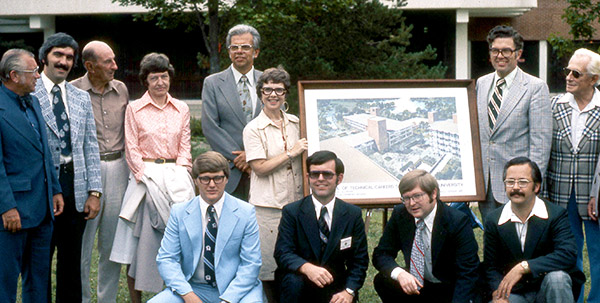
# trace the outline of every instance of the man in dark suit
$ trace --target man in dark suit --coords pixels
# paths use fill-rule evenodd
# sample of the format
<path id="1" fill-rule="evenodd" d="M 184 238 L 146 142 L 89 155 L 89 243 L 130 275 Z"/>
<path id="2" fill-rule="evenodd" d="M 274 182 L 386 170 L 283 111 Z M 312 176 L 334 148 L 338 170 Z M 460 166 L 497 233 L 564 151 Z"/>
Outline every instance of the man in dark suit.
<path id="1" fill-rule="evenodd" d="M 37 99 L 29 94 L 35 90 L 36 79 L 40 77 L 34 56 L 30 52 L 20 49 L 11 49 L 4 54 L 0 62 L 0 77 L 2 81 L 0 93 L 0 211 L 2 222 L 0 229 L 0 247 L 2 247 L 2 261 L 0 267 L 0 302 L 16 302 L 17 283 L 20 273 L 22 281 L 22 301 L 26 303 L 31 302 L 46 302 L 48 280 L 50 273 L 50 244 L 52 233 L 54 216 L 62 213 L 63 201 L 60 186 L 52 162 L 52 156 L 50 152 L 44 127 L 44 122 Z"/>
<path id="2" fill-rule="evenodd" d="M 283 208 L 274 255 L 278 265 L 275 278 L 281 282 L 281 302 L 331 302 L 346 303 L 355 301 L 358 291 L 363 285 L 368 264 L 367 242 L 360 208 L 349 204 L 335 197 L 336 186 L 342 182 L 344 169 L 343 162 L 331 151 L 319 151 L 307 158 L 308 178 L 312 194 Z"/>
<path id="3" fill-rule="evenodd" d="M 475 286 L 478 276 L 479 259 L 477 254 L 478 248 L 468 217 L 464 214 L 446 205 L 439 200 L 439 188 L 437 180 L 430 174 L 423 170 L 415 170 L 404 175 L 399 184 L 403 204 L 396 206 L 380 240 L 373 253 L 373 263 L 379 272 L 374 280 L 375 288 L 383 302 L 471 302 L 475 297 Z M 400 249 L 404 256 L 406 269 L 399 266 L 395 260 Z"/>
<path id="4" fill-rule="evenodd" d="M 51 255 L 57 250 L 56 281 L 56 302 L 66 302 L 81 303 L 81 262 L 82 240 L 87 220 L 95 218 L 100 208 L 100 200 L 102 188 L 100 172 L 100 162 L 94 117 L 89 94 L 67 82 L 66 79 L 78 57 L 78 44 L 69 34 L 57 33 L 48 37 L 39 50 L 40 60 L 44 68 L 36 84 L 34 95 L 38 98 L 44 120 L 45 130 L 48 136 L 48 141 L 53 157 L 53 161 L 63 193 L 65 204 L 63 215 L 56 220 L 52 238 Z"/>
<path id="5" fill-rule="evenodd" d="M 571 232 L 566 210 L 559 206 L 543 201 L 536 196 L 540 189 L 542 180 L 540 169 L 534 162 L 525 157 L 517 157 L 505 164 L 503 177 L 507 195 L 510 200 L 506 205 L 490 213 L 486 222 L 484 240 L 484 258 L 489 286 L 493 293 L 493 302 L 573 302 L 579 292 L 581 283 L 585 281 L 583 274 L 576 266 L 577 249 L 574 236 Z"/>
<path id="6" fill-rule="evenodd" d="M 260 113 L 261 103 L 256 94 L 256 83 L 262 72 L 254 69 L 253 63 L 260 50 L 260 35 L 256 29 L 248 25 L 241 24 L 233 27 L 229 30 L 226 40 L 226 45 L 228 49 L 232 65 L 225 70 L 207 77 L 204 81 L 202 92 L 202 115 L 201 119 L 203 132 L 212 149 L 220 153 L 230 161 L 231 174 L 226 188 L 227 192 L 240 199 L 247 201 L 249 190 L 249 176 L 250 168 L 247 163 L 243 144 L 242 133 L 245 125 Z"/>

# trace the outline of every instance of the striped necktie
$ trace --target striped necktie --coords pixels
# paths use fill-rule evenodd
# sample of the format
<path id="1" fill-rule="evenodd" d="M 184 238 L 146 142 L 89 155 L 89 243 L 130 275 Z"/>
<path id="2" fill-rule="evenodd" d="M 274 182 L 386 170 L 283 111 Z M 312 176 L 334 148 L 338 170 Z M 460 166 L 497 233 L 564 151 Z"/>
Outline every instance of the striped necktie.
<path id="1" fill-rule="evenodd" d="M 489 123 L 490 129 L 494 128 L 500 109 L 502 101 L 503 95 L 502 87 L 506 82 L 504 78 L 498 79 L 493 92 L 492 97 L 488 105 L 488 109 Z"/>
<path id="2" fill-rule="evenodd" d="M 326 207 L 322 206 L 320 213 L 320 216 L 318 221 L 320 237 L 321 241 L 321 251 L 322 253 L 325 249 L 327 245 L 329 234 L 330 233 L 325 217 L 328 212 Z"/>
<path id="3" fill-rule="evenodd" d="M 218 225 L 216 219 L 216 212 L 214 206 L 210 205 L 207 209 L 208 216 L 206 230 L 204 240 L 205 247 L 204 248 L 204 258 L 203 258 L 205 278 L 206 282 L 214 287 L 216 286 L 215 274 L 214 259 L 214 255 Z"/>
<path id="4" fill-rule="evenodd" d="M 417 221 L 414 240 L 411 252 L 411 256 L 410 261 L 411 261 L 410 268 L 410 274 L 413 275 L 423 286 L 424 280 L 425 258 L 425 254 L 423 250 L 424 247 L 423 242 L 423 235 L 422 235 L 425 225 L 423 218 Z"/>

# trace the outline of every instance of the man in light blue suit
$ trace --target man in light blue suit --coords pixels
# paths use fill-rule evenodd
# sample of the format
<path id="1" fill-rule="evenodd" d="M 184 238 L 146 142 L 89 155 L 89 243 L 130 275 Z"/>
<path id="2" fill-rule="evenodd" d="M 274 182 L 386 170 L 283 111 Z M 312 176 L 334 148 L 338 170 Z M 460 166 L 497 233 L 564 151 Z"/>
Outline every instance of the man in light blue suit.
<path id="1" fill-rule="evenodd" d="M 157 258 L 158 268 L 167 288 L 150 300 L 149 303 L 197 302 L 212 303 L 226 302 L 233 303 L 241 302 L 246 303 L 263 302 L 262 284 L 258 278 L 261 263 L 261 255 L 258 228 L 254 207 L 226 193 L 225 189 L 230 173 L 228 161 L 220 154 L 212 150 L 197 157 L 193 164 L 192 175 L 199 190 L 200 195 L 188 202 L 173 205 L 169 219 Z"/>
<path id="2" fill-rule="evenodd" d="M 40 77 L 37 64 L 32 53 L 21 49 L 11 49 L 4 54 L 0 63 L 0 78 L 2 82 L 0 89 L 0 211 L 2 224 L 0 224 L 0 246 L 2 250 L 2 260 L 0 264 L 0 302 L 16 302 L 17 284 L 20 273 L 22 282 L 21 298 L 24 303 L 47 301 L 47 288 L 50 271 L 50 244 L 54 217 L 63 211 L 63 200 L 59 183 L 52 163 L 52 159 L 43 125 L 44 122 L 37 99 L 29 94 L 35 90 L 36 79 Z"/>
<path id="3" fill-rule="evenodd" d="M 64 33 L 55 33 L 45 41 L 39 51 L 39 57 L 45 68 L 37 81 L 34 94 L 39 100 L 55 168 L 58 174 L 65 202 L 64 213 L 56 221 L 52 239 L 51 256 L 57 249 L 56 302 L 81 302 L 81 289 L 80 266 L 83 233 L 87 219 L 93 219 L 98 213 L 102 188 L 100 170 L 100 161 L 95 123 L 89 94 L 65 81 L 77 58 L 78 44 L 72 37 Z"/>
<path id="4" fill-rule="evenodd" d="M 487 195 L 485 201 L 479 203 L 479 208 L 485 224 L 487 214 L 508 202 L 502 177 L 504 166 L 509 160 L 519 156 L 527 157 L 538 164 L 542 174 L 545 174 L 550 155 L 550 151 L 552 140 L 552 113 L 547 84 L 540 79 L 524 72 L 517 65 L 522 55 L 524 43 L 521 35 L 510 26 L 496 26 L 489 33 L 487 37 L 489 48 L 490 62 L 496 71 L 478 78 L 476 88 L 480 138 L 483 170 Z"/>

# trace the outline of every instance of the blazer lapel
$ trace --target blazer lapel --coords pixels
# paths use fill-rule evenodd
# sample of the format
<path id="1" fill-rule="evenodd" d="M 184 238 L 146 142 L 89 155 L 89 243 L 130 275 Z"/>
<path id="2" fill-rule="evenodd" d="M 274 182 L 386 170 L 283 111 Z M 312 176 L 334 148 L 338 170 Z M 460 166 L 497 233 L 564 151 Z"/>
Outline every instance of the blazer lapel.
<path id="1" fill-rule="evenodd" d="M 523 258 L 523 252 L 521 249 L 521 245 L 516 232 L 516 228 L 514 223 L 510 221 L 498 226 L 498 230 L 500 237 L 506 244 L 511 252 L 511 254 L 519 259 Z"/>
<path id="2" fill-rule="evenodd" d="M 3 115 L 4 120 L 13 127 L 14 131 L 19 134 L 32 144 L 36 149 L 43 153 L 42 141 L 36 139 L 37 135 L 27 119 L 21 110 L 16 103 L 14 105 L 10 104 L 0 104 L 0 108 L 5 108 Z M 40 126 L 40 131 L 45 131 L 43 127 L 43 121 L 37 121 Z M 8 95 L 3 100 L 8 100 Z M 36 116 L 40 116 L 36 114 Z"/>
<path id="3" fill-rule="evenodd" d="M 193 259 L 193 263 L 194 269 L 199 261 L 203 248 L 203 220 L 198 199 L 196 197 L 193 202 L 186 208 L 186 215 L 183 220 L 188 236 L 192 245 Z"/>
<path id="4" fill-rule="evenodd" d="M 558 128 L 556 131 L 558 133 L 558 137 L 563 139 L 563 140 L 567 145 L 569 149 L 572 153 L 575 153 L 575 149 L 572 144 L 571 137 L 571 125 L 572 109 L 568 103 L 557 103 L 553 112 L 553 117 L 557 124 Z"/>
<path id="5" fill-rule="evenodd" d="M 79 123 L 85 119 L 79 115 L 86 115 L 85 111 L 82 107 L 82 100 L 79 94 L 71 84 L 67 83 L 66 85 L 67 97 L 68 98 L 67 102 L 69 110 L 69 117 L 70 133 L 72 145 L 74 145 L 77 143 L 78 133 L 80 129 Z"/>
<path id="6" fill-rule="evenodd" d="M 589 111 L 589 115 L 586 121 L 585 127 L 580 140 L 577 147 L 577 152 L 590 140 L 593 133 L 597 130 L 600 125 L 600 107 L 596 106 L 591 110 Z"/>
<path id="7" fill-rule="evenodd" d="M 309 196 L 304 199 L 300 208 L 301 214 L 301 220 L 300 224 L 302 225 L 303 229 L 315 256 L 321 256 L 321 244 L 319 236 L 319 231 L 317 222 L 316 218 L 316 214 L 314 209 L 312 200 L 312 196 Z"/>
<path id="8" fill-rule="evenodd" d="M 41 113 L 45 121 L 45 123 L 48 127 L 55 135 L 55 136 L 59 138 L 57 125 L 54 115 L 53 110 L 53 106 L 50 99 L 49 100 L 48 94 L 44 86 L 41 78 L 36 81 L 36 95 L 38 98 L 41 109 Z"/>
<path id="9" fill-rule="evenodd" d="M 527 90 L 527 84 L 528 84 L 523 76 L 523 72 L 519 69 L 518 69 L 513 82 L 507 92 L 503 95 L 500 111 L 497 118 L 497 121 L 492 132 L 496 130 L 509 116 L 509 115 L 520 101 Z"/>
<path id="10" fill-rule="evenodd" d="M 261 111 L 262 110 L 262 106 L 261 97 L 259 94 L 257 97 L 257 100 L 254 111 L 253 119 L 257 117 Z M 262 72 L 260 72 L 255 69 L 254 70 L 254 75 L 255 87 L 258 82 L 259 77 L 262 75 Z"/>
<path id="11" fill-rule="evenodd" d="M 237 89 L 237 84 L 233 75 L 232 66 L 231 68 L 221 75 L 220 79 L 223 83 L 220 85 L 218 85 L 218 88 L 225 97 L 225 99 L 231 108 L 233 112 L 243 124 L 246 125 L 246 120 L 241 103 Z"/>
<path id="12" fill-rule="evenodd" d="M 239 219 L 236 213 L 237 209 L 237 206 L 226 193 L 225 198 L 222 210 L 219 219 L 215 251 L 215 268 L 217 268 L 219 264 L 220 258 L 233 231 L 239 220 Z"/>
<path id="13" fill-rule="evenodd" d="M 529 259 L 532 257 L 541 236 L 544 232 L 547 227 L 548 220 L 541 219 L 533 215 L 529 220 L 527 229 L 527 233 L 525 243 L 525 247 L 523 255 L 524 255 L 525 259 Z"/>
<path id="14" fill-rule="evenodd" d="M 340 201 L 336 198 L 333 212 L 332 221 L 330 234 L 326 248 L 321 259 L 321 263 L 325 265 L 331 256 L 337 249 L 344 231 L 348 222 L 345 218 L 347 211 L 346 205 L 345 205 Z M 316 213 L 315 216 L 316 219 Z"/>
<path id="15" fill-rule="evenodd" d="M 480 123 L 480 132 L 482 132 L 485 137 L 489 138 L 491 131 L 489 127 L 488 118 L 488 106 L 489 101 L 488 94 L 491 88 L 494 77 L 494 72 L 485 76 L 481 81 L 481 86 L 477 92 L 478 110 L 478 114 L 481 121 L 485 121 L 485 123 Z M 480 118 L 485 117 L 485 120 Z"/>
<path id="16" fill-rule="evenodd" d="M 438 203 L 436 216 L 434 219 L 434 221 L 431 238 L 431 248 L 432 268 L 435 268 L 436 262 L 438 259 L 437 257 L 441 251 L 441 249 L 444 245 L 445 239 L 447 232 L 447 224 L 450 224 L 446 220 L 444 206 L 440 203 Z"/>

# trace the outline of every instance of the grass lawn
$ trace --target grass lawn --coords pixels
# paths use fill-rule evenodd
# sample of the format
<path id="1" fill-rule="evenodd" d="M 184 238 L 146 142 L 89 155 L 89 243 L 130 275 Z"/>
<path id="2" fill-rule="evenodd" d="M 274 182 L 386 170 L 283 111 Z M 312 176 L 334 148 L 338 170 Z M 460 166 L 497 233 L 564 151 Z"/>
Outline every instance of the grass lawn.
<path id="1" fill-rule="evenodd" d="M 369 256 L 372 256 L 372 251 L 378 242 L 382 232 L 382 210 L 374 210 L 370 224 L 368 234 Z M 366 280 L 364 285 L 360 292 L 360 296 L 361 302 L 365 302 L 369 303 L 374 302 L 380 302 L 379 298 L 374 290 L 373 279 L 377 272 L 370 262 Z M 130 302 L 126 283 L 125 270 L 123 266 L 120 282 L 117 302 Z M 475 236 L 479 245 L 479 255 L 481 260 L 483 260 L 483 232 L 479 229 L 474 229 Z M 97 267 L 97 252 L 95 248 L 93 260 L 96 260 L 92 264 L 92 273 L 90 274 L 92 287 L 95 288 L 97 275 L 96 269 Z M 587 257 L 587 250 L 584 245 L 584 272 L 586 273 L 586 277 L 589 277 L 589 265 Z M 149 293 L 143 293 L 143 300 L 144 302 L 150 299 L 153 294 Z M 586 297 L 590 286 L 589 278 L 586 282 Z M 399 258 L 401 265 L 403 260 L 400 253 Z M 93 303 L 96 299 L 95 293 L 93 295 Z M 475 213 L 479 215 L 478 209 L 475 209 Z"/>

